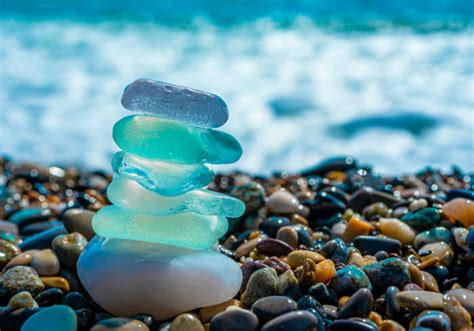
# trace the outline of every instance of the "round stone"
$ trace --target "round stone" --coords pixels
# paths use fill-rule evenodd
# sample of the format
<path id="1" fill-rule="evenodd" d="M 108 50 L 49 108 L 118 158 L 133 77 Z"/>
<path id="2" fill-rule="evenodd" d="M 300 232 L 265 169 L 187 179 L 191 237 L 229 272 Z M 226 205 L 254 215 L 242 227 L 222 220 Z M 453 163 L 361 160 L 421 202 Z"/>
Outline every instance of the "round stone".
<path id="1" fill-rule="evenodd" d="M 284 226 L 278 230 L 276 237 L 280 240 L 286 243 L 291 247 L 295 248 L 297 246 L 298 242 L 298 233 L 296 229 L 294 227 L 290 226 Z"/>
<path id="2" fill-rule="evenodd" d="M 40 292 L 44 287 L 43 283 L 34 269 L 30 267 L 26 266 L 16 266 L 7 270 L 4 274 L 0 276 L 0 281 L 4 289 L 11 295 L 13 295 L 19 292 L 27 291 L 34 295 Z"/>
<path id="3" fill-rule="evenodd" d="M 230 194 L 234 197 L 244 202 L 246 209 L 247 213 L 255 212 L 264 205 L 265 197 L 265 191 L 263 187 L 259 183 L 255 182 L 251 182 L 246 184 L 237 186 L 232 190 Z"/>
<path id="4" fill-rule="evenodd" d="M 268 199 L 266 206 L 271 213 L 278 214 L 292 214 L 297 212 L 300 204 L 298 200 L 294 195 L 289 192 L 285 190 L 280 190 L 271 194 Z"/>
<path id="5" fill-rule="evenodd" d="M 89 331 L 149 331 L 149 328 L 143 322 L 129 318 L 122 318 L 116 317 L 118 318 L 109 318 L 102 320 L 94 325 Z"/>
<path id="6" fill-rule="evenodd" d="M 270 297 L 265 297 L 258 300 L 253 304 L 251 308 L 258 318 L 261 323 L 265 323 L 276 317 L 281 315 L 298 309 L 298 306 L 296 302 L 290 298 L 285 296 L 268 296 Z"/>
<path id="7" fill-rule="evenodd" d="M 81 234 L 77 232 L 68 234 L 62 235 L 57 236 L 52 242 L 52 247 L 54 251 L 57 255 L 62 265 L 63 265 L 75 270 L 77 261 L 81 253 L 87 244 L 87 239 Z"/>
<path id="8" fill-rule="evenodd" d="M 256 271 L 251 275 L 246 287 L 245 291 L 241 294 L 241 301 L 247 306 L 251 307 L 254 302 L 261 298 L 273 295 L 277 291 L 278 279 L 277 274 L 275 270 L 271 268 L 263 268 Z"/>
<path id="9" fill-rule="evenodd" d="M 343 319 L 354 317 L 359 317 L 366 318 L 372 310 L 374 300 L 372 294 L 370 290 L 366 288 L 362 288 L 353 294 L 348 300 L 341 308 L 339 313 L 338 318 Z"/>
<path id="10" fill-rule="evenodd" d="M 69 233 L 77 232 L 81 234 L 88 240 L 90 240 L 94 237 L 95 233 L 92 228 L 92 218 L 95 214 L 95 212 L 88 210 L 75 208 L 71 208 L 64 213 L 63 218 L 64 225 L 66 229 Z"/>
<path id="11" fill-rule="evenodd" d="M 21 251 L 18 246 L 11 242 L 3 239 L 0 239 L 0 270 L 11 260 L 18 255 Z"/>
<path id="12" fill-rule="evenodd" d="M 307 311 L 298 310 L 287 313 L 275 318 L 268 322 L 262 327 L 261 331 L 273 331 L 286 330 L 299 331 L 316 330 L 319 328 L 320 322 L 314 315 Z"/>
<path id="13" fill-rule="evenodd" d="M 396 296 L 400 306 L 414 312 L 417 312 L 429 309 L 435 309 L 439 310 L 443 309 L 443 295 L 439 293 L 432 292 L 426 291 L 401 291 Z"/>
<path id="14" fill-rule="evenodd" d="M 35 269 L 40 276 L 52 276 L 58 274 L 60 269 L 60 263 L 58 258 L 54 252 L 50 249 L 46 249 L 38 252 L 34 255 L 31 262 L 31 266 Z"/>
<path id="15" fill-rule="evenodd" d="M 173 321 L 171 324 L 169 331 L 204 331 L 204 328 L 200 320 L 194 315 L 189 313 L 185 313 L 185 314 L 178 315 Z"/>
<path id="16" fill-rule="evenodd" d="M 56 305 L 42 310 L 36 313 L 29 318 L 24 324 L 21 329 L 21 331 L 77 331 L 77 320 L 75 312 L 69 307 L 60 305 Z"/>
<path id="17" fill-rule="evenodd" d="M 232 307 L 223 312 L 220 313 L 213 317 L 210 323 L 210 331 L 236 331 L 245 330 L 252 331 L 257 330 L 258 325 L 259 321 L 256 315 L 251 311 L 239 308 L 234 308 Z"/>
<path id="18" fill-rule="evenodd" d="M 21 308 L 33 308 L 38 307 L 38 305 L 36 301 L 35 301 L 30 293 L 26 291 L 24 291 L 16 294 L 12 297 L 10 299 L 8 303 L 8 308 L 15 310 Z"/>
<path id="19" fill-rule="evenodd" d="M 96 236 L 82 253 L 78 263 L 78 273 L 82 283 L 95 302 L 109 312 L 119 316 L 129 316 L 140 313 L 148 313 L 158 320 L 163 320 L 197 308 L 218 304 L 232 299 L 239 290 L 242 280 L 242 274 L 238 265 L 232 260 L 224 255 L 211 251 L 196 251 L 184 248 L 153 243 L 128 240 L 107 239 Z M 220 289 L 215 291 L 210 289 Z"/>
<path id="20" fill-rule="evenodd" d="M 421 313 L 418 317 L 416 323 L 416 327 L 424 327 L 433 329 L 439 331 L 451 331 L 451 323 L 450 319 L 448 315 L 442 312 L 438 311 L 432 311 L 428 310 Z"/>

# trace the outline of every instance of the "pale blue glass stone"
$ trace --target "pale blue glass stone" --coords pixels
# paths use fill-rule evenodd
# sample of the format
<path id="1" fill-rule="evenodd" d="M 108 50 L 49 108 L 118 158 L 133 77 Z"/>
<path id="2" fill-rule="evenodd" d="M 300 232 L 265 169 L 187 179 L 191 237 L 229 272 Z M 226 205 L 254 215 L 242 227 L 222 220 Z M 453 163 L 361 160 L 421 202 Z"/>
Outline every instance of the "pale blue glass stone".
<path id="1" fill-rule="evenodd" d="M 133 180 L 132 180 L 115 175 L 107 190 L 108 199 L 114 204 L 123 209 L 163 216 L 187 212 L 194 212 L 205 215 L 221 215 L 227 217 L 236 218 L 242 215 L 245 210 L 245 206 L 243 202 L 227 195 L 203 189 L 192 190 L 182 195 L 174 197 L 166 197 L 147 190 Z"/>
<path id="2" fill-rule="evenodd" d="M 196 126 L 207 128 L 216 128 L 222 126 L 228 119 L 228 109 L 224 101 L 218 96 L 210 93 L 204 92 L 181 86 L 142 78 L 135 81 L 127 86 L 124 90 L 121 100 L 122 105 L 127 109 L 133 111 L 138 111 L 155 115 L 163 118 L 181 121 Z"/>
<path id="3" fill-rule="evenodd" d="M 145 188 L 164 196 L 177 196 L 197 188 L 201 188 L 206 186 L 213 180 L 213 171 L 204 164 L 180 164 L 158 161 L 150 161 L 125 152 L 118 152 L 113 156 L 112 163 L 112 168 L 115 173 L 119 175 L 136 181 Z"/>
<path id="4" fill-rule="evenodd" d="M 34 314 L 28 318 L 21 328 L 21 331 L 77 331 L 77 318 L 75 312 L 70 307 L 63 305 L 56 305 L 44 309 Z"/>
<path id="5" fill-rule="evenodd" d="M 145 115 L 134 115 L 122 118 L 113 126 L 113 139 L 122 150 L 150 160 L 158 160 L 176 163 L 187 164 L 205 163 L 222 164 L 235 162 L 242 156 L 242 149 L 239 143 L 233 136 L 221 131 L 194 127 L 177 121 L 161 119 L 155 116 Z"/>
<path id="6" fill-rule="evenodd" d="M 208 249 L 213 246 L 220 237 L 225 234 L 228 228 L 228 223 L 226 218 L 222 216 L 212 216 L 202 215 L 195 213 L 185 213 L 168 216 L 158 216 L 146 213 L 139 213 L 134 211 L 122 209 L 117 206 L 110 206 L 103 208 L 94 215 L 92 222 L 93 228 L 96 234 L 109 238 L 126 239 L 153 242 L 190 248 L 190 249 L 201 250 Z"/>

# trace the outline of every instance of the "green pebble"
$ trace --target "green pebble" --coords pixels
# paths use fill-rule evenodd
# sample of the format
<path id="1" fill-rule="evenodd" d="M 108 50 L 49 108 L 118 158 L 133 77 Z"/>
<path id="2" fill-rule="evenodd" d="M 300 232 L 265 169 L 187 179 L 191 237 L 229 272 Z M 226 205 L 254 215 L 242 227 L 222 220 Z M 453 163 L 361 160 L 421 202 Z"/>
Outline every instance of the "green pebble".
<path id="1" fill-rule="evenodd" d="M 438 210 L 434 208 L 424 208 L 415 212 L 411 212 L 407 214 L 402 217 L 402 221 L 418 230 L 426 230 L 431 228 L 435 226 L 439 223 L 441 218 L 440 214 Z"/>

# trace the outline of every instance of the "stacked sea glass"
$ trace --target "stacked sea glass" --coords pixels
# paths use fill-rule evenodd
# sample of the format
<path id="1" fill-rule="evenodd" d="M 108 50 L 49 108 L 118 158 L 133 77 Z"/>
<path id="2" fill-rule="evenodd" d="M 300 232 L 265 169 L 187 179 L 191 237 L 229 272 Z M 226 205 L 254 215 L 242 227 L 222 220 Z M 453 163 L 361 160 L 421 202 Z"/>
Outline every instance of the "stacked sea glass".
<path id="1" fill-rule="evenodd" d="M 93 217 L 93 227 L 98 236 L 93 239 L 82 255 L 78 265 L 79 276 L 92 297 L 107 310 L 119 315 L 128 315 L 140 312 L 152 313 L 158 319 L 168 318 L 174 314 L 203 306 L 216 304 L 232 298 L 240 287 L 241 275 L 239 267 L 230 259 L 211 250 L 218 240 L 228 229 L 227 217 L 238 217 L 243 214 L 245 207 L 240 200 L 205 189 L 213 177 L 213 172 L 206 164 L 222 164 L 236 162 L 242 156 L 242 149 L 237 140 L 229 134 L 213 129 L 224 124 L 228 118 L 227 106 L 222 99 L 215 95 L 179 86 L 140 78 L 126 87 L 122 97 L 122 105 L 129 110 L 142 112 L 143 114 L 127 116 L 118 121 L 113 128 L 113 139 L 122 150 L 114 155 L 112 162 L 114 177 L 107 190 L 109 199 L 114 205 L 102 209 Z M 215 289 L 219 294 L 209 294 L 209 286 L 213 285 L 221 287 Z M 124 282 L 135 284 L 128 288 L 121 288 Z M 140 293 L 141 298 L 133 297 L 136 292 Z"/>

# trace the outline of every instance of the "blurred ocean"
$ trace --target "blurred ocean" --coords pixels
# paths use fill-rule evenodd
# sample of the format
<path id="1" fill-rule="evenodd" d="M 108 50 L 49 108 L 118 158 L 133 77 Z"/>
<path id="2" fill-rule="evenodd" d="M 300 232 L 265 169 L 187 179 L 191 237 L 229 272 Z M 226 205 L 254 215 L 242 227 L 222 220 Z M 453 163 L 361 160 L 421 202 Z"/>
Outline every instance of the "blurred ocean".
<path id="1" fill-rule="evenodd" d="M 120 96 L 124 86 L 139 77 L 152 78 L 216 93 L 225 99 L 231 111 L 230 121 L 222 128 L 237 137 L 244 147 L 244 158 L 230 167 L 262 173 L 278 170 L 299 170 L 329 156 L 351 154 L 366 163 L 375 163 L 379 172 L 390 173 L 417 170 L 428 165 L 447 167 L 456 164 L 470 171 L 474 170 L 474 8 L 472 0 L 372 1 L 367 0 L 297 1 L 272 0 L 264 1 L 169 1 L 67 1 L 51 0 L 35 1 L 1 0 L 0 5 L 0 154 L 8 154 L 18 160 L 108 168 L 111 155 L 117 148 L 112 141 L 111 128 L 115 121 L 129 113 L 120 106 Z"/>

